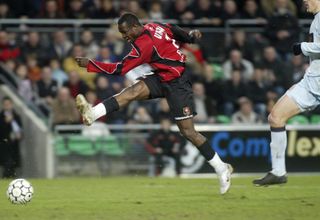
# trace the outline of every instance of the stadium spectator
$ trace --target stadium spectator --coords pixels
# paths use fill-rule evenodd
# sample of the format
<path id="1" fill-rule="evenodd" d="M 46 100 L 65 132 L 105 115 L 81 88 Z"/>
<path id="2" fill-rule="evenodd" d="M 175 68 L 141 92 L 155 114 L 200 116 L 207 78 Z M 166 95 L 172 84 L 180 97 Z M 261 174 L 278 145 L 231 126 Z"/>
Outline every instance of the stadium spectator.
<path id="1" fill-rule="evenodd" d="M 251 100 L 246 97 L 241 97 L 238 99 L 238 103 L 240 107 L 240 110 L 233 114 L 232 117 L 232 123 L 237 124 L 245 124 L 250 125 L 261 124 L 262 122 L 262 120 L 260 116 L 253 111 L 252 103 Z"/>
<path id="2" fill-rule="evenodd" d="M 61 68 L 61 66 L 58 60 L 54 59 L 53 59 L 51 60 L 50 61 L 50 67 L 52 71 L 52 78 L 57 81 L 58 85 L 58 87 L 60 87 L 68 80 L 68 76 Z"/>
<path id="3" fill-rule="evenodd" d="M 139 19 L 144 19 L 148 18 L 148 15 L 144 9 L 142 9 L 138 0 L 129 0 L 127 6 L 127 11 L 128 11 L 132 13 L 136 14 Z"/>
<path id="4" fill-rule="evenodd" d="M 71 54 L 64 59 L 63 64 L 63 68 L 65 72 L 69 73 L 73 71 L 76 71 L 81 79 L 82 80 L 92 89 L 94 89 L 94 80 L 96 76 L 96 74 L 92 73 L 88 73 L 85 69 L 81 68 L 79 68 L 74 58 L 79 56 L 81 57 L 85 55 L 82 46 L 79 44 L 75 44 L 72 49 L 71 52 Z"/>
<path id="5" fill-rule="evenodd" d="M 284 62 L 280 59 L 277 56 L 277 54 L 275 48 L 271 46 L 268 46 L 264 48 L 263 54 L 263 58 L 261 62 L 261 67 L 266 70 L 267 70 L 267 74 L 266 75 L 265 80 L 269 85 L 273 87 L 277 87 L 278 93 L 282 95 L 283 89 L 287 84 L 288 86 L 287 79 L 286 66 Z"/>
<path id="6" fill-rule="evenodd" d="M 225 54 L 231 54 L 229 53 L 233 50 L 238 50 L 241 52 L 244 59 L 252 61 L 254 60 L 254 47 L 252 43 L 252 40 L 249 39 L 244 30 L 238 29 L 233 32 L 231 41 L 227 47 L 227 53 Z"/>
<path id="7" fill-rule="evenodd" d="M 289 73 L 287 75 L 291 78 L 287 79 L 287 80 L 290 85 L 292 85 L 300 81 L 303 77 L 306 69 L 305 66 L 306 63 L 304 62 L 302 54 L 298 56 L 294 56 L 291 58 L 291 62 L 288 66 L 286 71 Z"/>
<path id="8" fill-rule="evenodd" d="M 23 64 L 19 64 L 16 68 L 15 72 L 16 72 L 18 78 L 17 83 L 18 93 L 24 100 L 29 101 L 33 101 L 34 99 L 34 93 L 32 87 L 31 81 L 27 78 L 28 74 L 28 70 L 27 66 Z"/>
<path id="9" fill-rule="evenodd" d="M 221 16 L 221 10 L 217 10 L 217 8 L 213 6 L 213 5 L 212 1 L 208 0 L 197 0 L 199 1 L 195 1 L 192 8 L 193 8 L 193 12 L 196 20 L 197 18 L 201 23 L 202 24 L 206 24 L 218 26 L 222 23 Z"/>
<path id="10" fill-rule="evenodd" d="M 13 178 L 17 176 L 16 169 L 21 166 L 19 144 L 22 138 L 22 125 L 20 117 L 14 109 L 12 100 L 8 97 L 4 97 L 2 100 L 2 104 L 3 108 L 0 113 L 0 164 L 3 168 L 2 176 L 5 178 Z"/>
<path id="11" fill-rule="evenodd" d="M 221 0 L 213 0 L 212 2 L 214 10 L 217 11 L 221 11 L 223 6 L 223 1 Z"/>
<path id="12" fill-rule="evenodd" d="M 76 105 L 74 99 L 70 96 L 70 92 L 68 88 L 64 87 L 61 87 L 58 91 L 58 93 L 57 97 L 53 100 L 52 105 L 52 112 L 51 110 L 52 116 L 52 123 L 55 127 L 55 125 L 70 124 L 75 124 L 80 123 L 80 116 L 78 111 L 77 110 Z"/>
<path id="13" fill-rule="evenodd" d="M 170 119 L 166 118 L 162 118 L 160 121 L 161 129 L 152 133 L 145 143 L 145 146 L 148 152 L 154 156 L 155 168 L 156 166 L 155 174 L 156 176 L 161 175 L 163 170 L 165 166 L 164 160 L 164 156 L 170 157 L 174 159 L 175 163 L 175 169 L 176 175 L 180 175 L 181 171 L 181 161 L 180 159 L 183 152 L 183 145 L 181 137 L 176 133 L 171 131 L 171 123 Z"/>
<path id="14" fill-rule="evenodd" d="M 266 111 L 267 93 L 268 92 L 270 88 L 266 83 L 264 78 L 265 70 L 261 69 L 260 67 L 256 67 L 254 72 L 253 79 L 249 81 L 248 85 L 247 86 L 247 90 L 248 98 L 252 101 L 254 106 L 254 110 L 262 116 L 265 116 Z"/>
<path id="15" fill-rule="evenodd" d="M 236 2 L 233 0 L 225 0 L 223 3 L 223 10 L 221 16 L 222 20 L 225 21 L 229 19 L 239 19 L 240 17 L 240 15 L 238 11 Z"/>
<path id="16" fill-rule="evenodd" d="M 58 85 L 56 81 L 52 78 L 52 72 L 50 67 L 46 66 L 42 68 L 41 78 L 36 84 L 36 88 L 37 94 L 39 98 L 39 103 L 46 107 L 51 105 L 54 98 L 56 97 L 58 89 Z M 45 111 L 44 109 L 44 113 L 49 113 Z M 42 108 L 45 109 L 47 108 Z"/>
<path id="17" fill-rule="evenodd" d="M 96 92 L 93 90 L 88 90 L 85 95 L 86 98 L 91 105 L 94 106 L 100 102 L 102 101 L 98 99 L 97 96 Z"/>
<path id="18" fill-rule="evenodd" d="M 268 20 L 268 24 L 266 28 L 266 34 L 269 39 L 271 43 L 276 49 L 283 60 L 288 60 L 288 56 L 292 56 L 291 47 L 294 42 L 298 41 L 299 28 L 297 19 L 288 9 L 288 0 L 276 0 L 276 3 L 274 12 Z"/>
<path id="19" fill-rule="evenodd" d="M 314 15 L 313 14 L 308 12 L 306 6 L 306 4 L 304 4 L 303 0 L 295 0 L 295 3 L 297 7 L 298 13 L 298 18 L 301 19 L 313 19 L 314 17 Z"/>
<path id="20" fill-rule="evenodd" d="M 231 50 L 229 55 L 229 59 L 224 62 L 223 65 L 224 78 L 226 79 L 230 79 L 233 71 L 237 70 L 238 71 L 241 73 L 241 78 L 245 81 L 246 81 L 250 80 L 253 74 L 254 68 L 253 69 L 253 64 L 249 61 L 245 59 L 243 59 L 242 54 L 239 50 L 235 49 L 234 49 L 232 50 Z"/>
<path id="21" fill-rule="evenodd" d="M 85 19 L 87 16 L 86 12 L 83 7 L 83 3 L 85 3 L 81 0 L 70 0 L 69 2 L 69 6 L 67 11 L 66 12 L 66 18 L 75 19 Z"/>
<path id="22" fill-rule="evenodd" d="M 1 0 L 0 5 L 0 18 L 3 19 L 9 18 L 13 18 L 13 14 L 11 12 L 9 7 L 6 2 L 2 2 Z"/>
<path id="23" fill-rule="evenodd" d="M 246 89 L 246 85 L 243 81 L 241 77 L 241 72 L 238 70 L 234 70 L 231 75 L 231 79 L 226 80 L 222 85 L 221 90 L 222 88 L 222 92 L 224 114 L 231 116 L 234 112 L 239 97 L 248 95 L 247 94 Z"/>
<path id="24" fill-rule="evenodd" d="M 193 96 L 195 106 L 195 110 L 197 114 L 194 118 L 194 122 L 199 123 L 213 123 L 214 121 L 214 117 L 213 117 L 216 113 L 216 107 L 214 102 L 210 98 L 206 97 L 206 94 L 205 89 L 203 84 L 198 82 L 194 82 L 192 88 L 193 86 L 193 91 L 194 95 Z"/>
<path id="25" fill-rule="evenodd" d="M 216 111 L 220 113 L 221 112 L 223 112 L 223 98 L 221 94 L 221 88 L 222 84 L 221 79 L 216 76 L 218 71 L 218 69 L 222 69 L 221 68 L 217 68 L 214 64 L 205 64 L 203 82 L 206 93 L 206 97 L 208 97 L 213 103 L 216 107 Z"/>
<path id="26" fill-rule="evenodd" d="M 4 62 L 10 59 L 17 59 L 20 57 L 21 53 L 20 48 L 15 45 L 11 44 L 9 41 L 9 37 L 7 32 L 5 31 L 0 31 L 0 61 L 4 61 Z"/>
<path id="27" fill-rule="evenodd" d="M 174 19 L 178 20 L 182 22 L 189 22 L 193 20 L 194 18 L 194 14 L 193 14 L 191 9 L 188 5 L 188 1 L 186 0 L 175 0 L 177 1 L 173 1 L 171 6 L 169 7 L 168 8 L 166 14 L 168 19 Z"/>
<path id="28" fill-rule="evenodd" d="M 68 88 L 70 93 L 73 98 L 75 98 L 77 94 L 86 94 L 86 93 L 89 89 L 88 85 L 82 80 L 80 79 L 79 74 L 77 71 L 71 71 L 69 74 L 69 80 L 64 83 L 63 86 Z"/>
<path id="29" fill-rule="evenodd" d="M 41 77 L 41 69 L 36 58 L 32 55 L 28 55 L 26 58 L 26 62 L 28 69 L 28 78 L 31 80 L 32 84 L 36 83 Z"/>
<path id="30" fill-rule="evenodd" d="M 126 54 L 131 49 L 128 44 L 125 44 L 121 37 L 116 29 L 116 26 L 111 26 L 105 33 L 105 35 L 100 44 L 101 44 L 101 46 L 109 47 L 112 53 L 118 61 L 122 59 Z"/>
<path id="31" fill-rule="evenodd" d="M 95 19 L 113 19 L 119 16 L 119 14 L 114 7 L 113 4 L 112 0 L 96 0 L 95 2 L 94 0 L 94 5 L 89 11 L 89 17 Z"/>
<path id="32" fill-rule="evenodd" d="M 109 81 L 107 77 L 102 75 L 98 75 L 95 81 L 96 87 L 96 91 L 97 97 L 99 100 L 103 100 L 115 93 L 114 92 L 112 88 L 109 83 Z"/>
<path id="33" fill-rule="evenodd" d="M 53 42 L 49 51 L 50 55 L 50 58 L 54 58 L 59 60 L 60 61 L 61 61 L 66 58 L 73 45 L 71 41 L 69 41 L 67 36 L 64 30 L 57 30 L 53 35 Z"/>
<path id="34" fill-rule="evenodd" d="M 150 124 L 154 121 L 153 120 L 146 108 L 143 106 L 138 106 L 133 115 L 132 116 L 133 122 L 139 124 Z"/>
<path id="35" fill-rule="evenodd" d="M 165 17 L 165 16 L 163 12 L 163 8 L 162 3 L 161 1 L 152 1 L 151 6 L 150 4 L 150 9 L 148 13 L 150 19 L 154 20 L 158 20 L 166 18 Z"/>
<path id="36" fill-rule="evenodd" d="M 37 11 L 36 7 L 34 7 L 35 0 L 5 0 L 1 0 L 1 2 L 5 2 L 8 6 L 14 18 L 18 18 L 24 16 L 31 17 L 35 17 L 36 14 L 37 16 Z"/>
<path id="37" fill-rule="evenodd" d="M 157 104 L 156 107 L 153 118 L 155 123 L 159 123 L 161 118 L 171 118 L 169 105 L 168 104 L 166 99 L 162 98 L 161 98 Z"/>
<path id="38" fill-rule="evenodd" d="M 109 81 L 113 90 L 116 92 L 121 92 L 123 89 L 124 84 L 125 80 L 126 79 L 122 79 L 118 76 L 113 76 L 115 77 L 109 77 Z"/>
<path id="39" fill-rule="evenodd" d="M 109 47 L 100 47 L 98 55 L 96 56 L 96 60 L 103 62 L 115 62 L 116 60 L 116 59 L 112 54 Z"/>
<path id="40" fill-rule="evenodd" d="M 3 19 L 14 18 L 14 15 L 8 5 L 5 1 L 0 1 L 0 19 Z M 11 27 L 13 25 L 7 24 L 1 24 L 1 28 L 2 30 L 6 30 L 7 27 Z"/>
<path id="41" fill-rule="evenodd" d="M 82 47 L 84 52 L 88 57 L 92 57 L 93 58 L 97 56 L 99 50 L 99 46 L 98 45 L 95 41 L 93 35 L 93 33 L 89 30 L 84 30 L 81 35 L 80 44 Z"/>
<path id="42" fill-rule="evenodd" d="M 196 44 L 184 44 L 181 50 L 187 57 L 187 65 L 191 67 L 193 73 L 197 74 L 198 75 L 203 74 L 205 65 L 206 63 L 205 57 L 202 49 L 199 44 L 194 43 Z"/>
<path id="43" fill-rule="evenodd" d="M 57 19 L 64 18 L 64 15 L 62 10 L 59 10 L 59 6 L 57 1 L 55 0 L 46 0 L 45 3 L 44 7 L 39 17 L 42 18 L 53 19 Z"/>
<path id="44" fill-rule="evenodd" d="M 246 0 L 244 4 L 242 13 L 241 14 L 241 18 L 246 19 L 264 19 L 266 16 L 262 10 L 261 10 L 259 6 L 255 0 Z"/>
<path id="45" fill-rule="evenodd" d="M 278 7 L 277 4 L 282 4 L 286 5 L 286 7 L 291 13 L 291 14 L 295 16 L 297 12 L 297 9 L 295 4 L 293 3 L 297 0 L 291 1 L 293 0 L 260 0 L 262 8 L 264 12 L 268 17 L 272 16 L 274 12 L 277 8 Z"/>
<path id="46" fill-rule="evenodd" d="M 16 68 L 17 64 L 14 59 L 10 59 L 6 60 L 4 63 L 3 61 L 4 66 L 8 71 L 13 73 Z"/>
<path id="47" fill-rule="evenodd" d="M 40 40 L 40 36 L 39 33 L 35 31 L 32 31 L 27 34 L 27 41 L 23 43 L 22 48 L 21 46 L 22 58 L 24 62 L 26 61 L 28 56 L 33 56 L 38 61 L 39 65 L 44 65 L 47 60 L 48 62 L 47 49 L 41 44 Z"/>

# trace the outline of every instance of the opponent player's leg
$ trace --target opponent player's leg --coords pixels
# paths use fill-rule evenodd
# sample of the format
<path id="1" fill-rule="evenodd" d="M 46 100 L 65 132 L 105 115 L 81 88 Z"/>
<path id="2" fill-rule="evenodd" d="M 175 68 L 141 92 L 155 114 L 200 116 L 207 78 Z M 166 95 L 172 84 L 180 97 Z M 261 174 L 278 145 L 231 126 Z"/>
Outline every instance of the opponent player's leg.
<path id="1" fill-rule="evenodd" d="M 232 169 L 231 165 L 225 163 L 221 160 L 219 156 L 212 148 L 206 137 L 201 134 L 195 130 L 193 121 L 192 117 L 186 119 L 180 120 L 176 120 L 176 123 L 182 135 L 187 139 L 195 146 L 197 147 L 200 152 L 205 158 L 208 162 L 215 170 L 219 178 L 220 184 L 220 193 L 222 194 L 226 193 L 229 189 L 231 184 L 231 177 Z"/>
<path id="2" fill-rule="evenodd" d="M 272 170 L 264 177 L 260 179 L 254 180 L 253 183 L 257 185 L 262 185 L 281 184 L 287 182 L 286 170 L 285 161 L 285 154 L 287 143 L 287 137 L 286 132 L 285 125 L 288 119 L 297 114 L 301 111 L 297 103 L 289 95 L 285 94 L 278 101 L 273 108 L 271 112 L 268 117 L 268 121 L 270 125 L 271 135 L 271 141 L 270 146 L 271 152 Z"/>
<path id="3" fill-rule="evenodd" d="M 119 93 L 107 99 L 93 107 L 88 103 L 83 95 L 79 94 L 76 98 L 76 103 L 77 107 L 81 114 L 83 118 L 84 123 L 87 125 L 91 125 L 94 121 L 103 116 L 111 113 L 118 110 L 118 109 L 127 105 L 134 100 L 142 100 L 149 99 L 150 95 L 150 91 L 148 87 L 144 81 L 140 80 L 132 85 L 124 89 Z"/>

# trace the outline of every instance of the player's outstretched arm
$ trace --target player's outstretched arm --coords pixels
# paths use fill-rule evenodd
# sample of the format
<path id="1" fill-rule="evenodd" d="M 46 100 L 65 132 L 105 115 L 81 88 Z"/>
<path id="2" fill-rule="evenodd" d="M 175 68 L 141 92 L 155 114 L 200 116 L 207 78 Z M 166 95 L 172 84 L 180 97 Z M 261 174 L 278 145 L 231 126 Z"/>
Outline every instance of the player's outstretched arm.
<path id="1" fill-rule="evenodd" d="M 122 63 L 105 63 L 89 59 L 90 58 L 82 57 L 76 57 L 75 60 L 80 67 L 87 68 L 87 71 L 90 72 L 102 73 L 113 74 L 121 74 L 121 68 L 119 71 L 118 66 L 118 65 Z"/>
<path id="2" fill-rule="evenodd" d="M 136 67 L 144 63 L 149 63 L 152 53 L 152 47 L 150 47 L 151 43 L 149 37 L 140 38 L 136 40 L 135 44 L 129 54 L 123 58 L 122 62 L 112 63 L 107 63 L 101 62 L 87 58 L 83 57 L 76 57 L 75 59 L 79 66 L 82 67 L 87 68 L 87 71 L 90 72 L 103 73 L 115 75 L 124 75 L 131 70 Z"/>

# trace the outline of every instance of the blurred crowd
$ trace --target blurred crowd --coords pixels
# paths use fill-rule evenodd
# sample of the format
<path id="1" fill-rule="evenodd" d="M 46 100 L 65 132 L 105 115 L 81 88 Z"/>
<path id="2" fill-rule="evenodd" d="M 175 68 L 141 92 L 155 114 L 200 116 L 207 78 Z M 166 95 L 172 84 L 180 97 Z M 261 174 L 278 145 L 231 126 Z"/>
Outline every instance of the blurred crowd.
<path id="1" fill-rule="evenodd" d="M 16 0 L 0 1 L 0 18 L 22 17 L 43 18 L 116 18 L 124 11 L 132 11 L 141 18 L 152 19 L 176 19 L 182 22 L 189 22 L 198 19 L 204 24 L 218 26 L 228 19 L 255 18 L 268 20 L 264 33 L 247 33 L 241 29 L 235 29 L 222 47 L 224 58 L 221 62 L 210 62 L 205 51 L 206 44 L 211 44 L 210 40 L 191 45 L 183 45 L 183 52 L 187 54 L 188 59 L 186 72 L 192 79 L 197 116 L 195 118 L 196 123 L 264 123 L 270 110 L 278 98 L 294 83 L 301 79 L 309 63 L 301 56 L 292 56 L 290 49 L 292 44 L 299 40 L 299 31 L 298 18 L 307 18 L 301 1 L 281 0 L 210 0 L 143 1 L 133 0 L 114 1 L 108 0 L 30 0 L 20 1 Z M 83 93 L 92 105 L 96 104 L 114 94 L 120 92 L 124 87 L 133 83 L 132 77 L 126 77 L 89 73 L 83 68 L 79 68 L 74 60 L 75 56 L 84 56 L 105 62 L 118 62 L 130 51 L 130 46 L 123 41 L 115 26 L 111 25 L 102 36 L 97 37 L 93 31 L 88 28 L 80 32 L 80 42 L 74 42 L 63 28 L 51 34 L 28 31 L 18 34 L 8 31 L 4 28 L 0 32 L 0 60 L 6 68 L 17 76 L 19 94 L 25 99 L 34 103 L 40 107 L 44 114 L 51 118 L 53 124 L 74 124 L 82 122 L 74 102 L 75 95 Z M 161 117 L 171 117 L 168 105 L 164 99 L 159 101 L 135 102 L 106 118 L 101 118 L 100 121 L 112 124 L 139 123 L 158 123 Z M 149 69 L 141 67 L 127 76 L 143 73 Z"/>
<path id="2" fill-rule="evenodd" d="M 221 25 L 226 19 L 236 19 L 269 18 L 274 12 L 274 8 L 277 8 L 284 4 L 288 4 L 288 9 L 291 14 L 300 18 L 304 18 L 309 16 L 304 10 L 303 0 L 210 0 L 122 0 L 118 1 L 112 0 L 21 0 L 0 0 L 0 18 L 16 18 L 23 17 L 57 19 L 66 18 L 77 19 L 90 18 L 94 19 L 115 18 L 125 11 L 130 11 L 136 14 L 140 19 L 176 19 L 185 22 L 189 22 L 198 19 L 203 23 L 214 25 Z"/>

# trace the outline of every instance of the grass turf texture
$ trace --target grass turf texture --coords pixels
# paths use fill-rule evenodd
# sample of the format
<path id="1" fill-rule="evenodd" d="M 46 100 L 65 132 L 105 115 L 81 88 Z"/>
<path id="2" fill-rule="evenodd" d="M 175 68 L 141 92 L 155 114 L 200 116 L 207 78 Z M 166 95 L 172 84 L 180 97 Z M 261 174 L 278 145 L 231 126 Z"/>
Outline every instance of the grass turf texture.
<path id="1" fill-rule="evenodd" d="M 13 205 L 7 200 L 5 193 L 9 181 L 0 180 L 0 220 L 18 219 L 27 220 L 45 220 L 50 219 L 69 220 L 102 220 L 106 219 L 111 220 L 119 219 L 136 220 L 157 220 L 216 219 L 224 220 L 257 219 L 269 220 L 319 219 L 320 213 L 320 176 L 291 177 L 288 184 L 283 186 L 261 187 L 255 187 L 251 184 L 252 178 L 234 178 L 232 187 L 229 193 L 223 196 L 218 194 L 217 179 L 172 179 L 133 177 L 100 178 L 81 178 L 46 180 L 30 180 L 34 187 L 35 193 L 31 202 L 27 205 Z"/>

